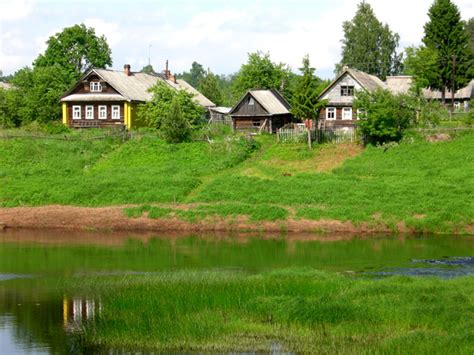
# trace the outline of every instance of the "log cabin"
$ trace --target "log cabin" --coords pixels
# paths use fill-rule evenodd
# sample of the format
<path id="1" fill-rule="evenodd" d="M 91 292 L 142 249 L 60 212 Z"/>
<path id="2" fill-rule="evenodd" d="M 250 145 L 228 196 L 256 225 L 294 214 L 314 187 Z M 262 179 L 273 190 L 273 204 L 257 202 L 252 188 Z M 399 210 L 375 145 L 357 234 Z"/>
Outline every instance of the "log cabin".
<path id="1" fill-rule="evenodd" d="M 273 134 L 279 128 L 292 121 L 293 117 L 290 112 L 291 106 L 278 91 L 274 90 L 249 90 L 237 103 L 231 110 L 230 113 L 234 130 L 253 131 L 265 131 Z"/>
<path id="2" fill-rule="evenodd" d="M 78 128 L 91 127 L 114 127 L 121 126 L 130 129 L 144 126 L 145 122 L 140 122 L 136 114 L 138 105 L 152 99 L 152 95 L 148 90 L 158 82 L 162 82 L 176 90 L 184 90 L 194 96 L 194 101 L 207 110 L 216 105 L 182 79 L 178 79 L 168 70 L 168 61 L 164 72 L 150 74 L 139 72 L 132 72 L 130 65 L 126 64 L 123 71 L 117 71 L 106 69 L 92 69 L 67 92 L 60 99 L 62 107 L 62 121 L 65 126 Z"/>

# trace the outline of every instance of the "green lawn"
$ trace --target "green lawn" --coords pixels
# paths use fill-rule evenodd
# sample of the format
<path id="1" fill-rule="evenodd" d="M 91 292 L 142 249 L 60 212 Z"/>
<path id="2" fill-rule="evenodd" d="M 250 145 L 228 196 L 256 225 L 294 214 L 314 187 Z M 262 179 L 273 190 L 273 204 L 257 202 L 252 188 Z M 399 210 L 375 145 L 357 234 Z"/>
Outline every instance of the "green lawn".
<path id="1" fill-rule="evenodd" d="M 394 228 L 401 223 L 420 232 L 445 232 L 458 231 L 473 223 L 474 211 L 473 195 L 474 187 L 474 132 L 456 133 L 452 140 L 431 143 L 412 133 L 403 142 L 388 149 L 369 147 L 365 149 L 349 144 L 340 145 L 324 144 L 309 152 L 304 145 L 277 144 L 273 136 L 257 137 L 257 147 L 246 139 L 236 137 L 218 140 L 214 143 L 202 142 L 169 145 L 154 137 L 137 138 L 124 142 L 117 138 L 81 141 L 41 140 L 23 138 L 0 141 L 0 206 L 34 206 L 52 204 L 93 206 L 132 204 L 140 206 L 124 211 L 129 217 L 136 217 L 145 214 L 152 218 L 175 217 L 190 221 L 216 216 L 233 219 L 243 215 L 252 221 L 298 219 L 333 219 L 355 223 L 384 224 Z"/>

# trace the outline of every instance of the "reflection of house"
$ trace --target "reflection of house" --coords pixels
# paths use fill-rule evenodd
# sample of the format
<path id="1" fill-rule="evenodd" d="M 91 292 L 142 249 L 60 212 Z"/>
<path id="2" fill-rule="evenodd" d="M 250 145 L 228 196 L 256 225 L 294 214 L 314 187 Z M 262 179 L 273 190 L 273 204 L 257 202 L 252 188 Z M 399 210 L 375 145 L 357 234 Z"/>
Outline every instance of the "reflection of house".
<path id="1" fill-rule="evenodd" d="M 290 105 L 277 90 L 249 90 L 231 110 L 230 115 L 232 118 L 234 129 L 238 130 L 261 131 L 274 132 L 279 128 L 292 121 L 292 116 L 290 112 Z"/>
<path id="2" fill-rule="evenodd" d="M 362 90 L 369 91 L 373 91 L 377 89 L 385 89 L 390 91 L 395 94 L 408 93 L 412 83 L 412 76 L 393 76 L 387 77 L 385 82 L 373 75 L 368 74 L 361 71 L 345 67 L 342 72 L 319 96 L 319 100 L 327 100 L 327 104 L 321 111 L 319 117 L 320 125 L 326 127 L 351 129 L 356 126 L 358 119 L 358 113 L 353 106 L 354 97 L 356 92 Z M 460 109 L 467 109 L 468 103 L 474 96 L 474 80 L 472 80 L 468 86 L 456 92 L 454 106 Z M 426 98 L 430 100 L 441 100 L 441 92 L 426 89 L 422 92 Z M 451 99 L 451 94 L 448 90 L 446 94 L 446 102 L 450 103 Z"/>
<path id="3" fill-rule="evenodd" d="M 84 321 L 94 319 L 96 312 L 100 312 L 101 308 L 100 301 L 96 303 L 96 300 L 92 299 L 72 298 L 73 299 L 64 298 L 63 303 L 63 321 L 64 327 L 75 327 L 79 325 Z"/>
<path id="4" fill-rule="evenodd" d="M 124 71 L 118 71 L 103 69 L 92 69 L 69 91 L 61 98 L 62 108 L 63 124 L 72 127 L 99 127 L 122 126 L 132 128 L 144 125 L 137 120 L 136 112 L 137 104 L 151 100 L 152 94 L 148 91 L 154 84 L 161 82 L 176 90 L 183 90 L 194 95 L 194 100 L 200 105 L 206 108 L 215 106 L 212 102 L 182 79 L 177 79 L 172 75 L 167 66 L 163 73 L 151 74 L 131 71 L 130 65 L 124 65 Z"/>

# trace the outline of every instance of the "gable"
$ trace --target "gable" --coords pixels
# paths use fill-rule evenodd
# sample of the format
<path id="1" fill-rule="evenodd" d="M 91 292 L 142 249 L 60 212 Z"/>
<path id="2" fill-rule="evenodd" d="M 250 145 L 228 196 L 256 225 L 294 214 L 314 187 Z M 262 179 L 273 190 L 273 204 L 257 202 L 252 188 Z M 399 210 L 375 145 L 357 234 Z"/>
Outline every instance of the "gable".
<path id="1" fill-rule="evenodd" d="M 74 94 L 87 94 L 91 93 L 91 82 L 101 83 L 102 89 L 100 92 L 93 92 L 97 95 L 104 94 L 120 94 L 109 82 L 105 80 L 94 71 L 90 71 L 89 73 L 84 76 L 81 80 L 77 82 L 75 86 L 63 96 Z"/>
<path id="2" fill-rule="evenodd" d="M 354 96 L 341 96 L 341 86 L 350 86 L 354 88 L 354 91 L 358 91 L 363 89 L 359 82 L 354 79 L 347 71 L 335 81 L 332 83 L 320 97 L 321 100 L 326 100 L 330 103 L 352 103 Z"/>
<path id="3" fill-rule="evenodd" d="M 265 115 L 269 115 L 268 111 L 248 92 L 240 101 L 235 108 L 231 110 L 230 114 L 234 116 L 252 116 Z M 254 105 L 250 104 L 252 99 Z"/>

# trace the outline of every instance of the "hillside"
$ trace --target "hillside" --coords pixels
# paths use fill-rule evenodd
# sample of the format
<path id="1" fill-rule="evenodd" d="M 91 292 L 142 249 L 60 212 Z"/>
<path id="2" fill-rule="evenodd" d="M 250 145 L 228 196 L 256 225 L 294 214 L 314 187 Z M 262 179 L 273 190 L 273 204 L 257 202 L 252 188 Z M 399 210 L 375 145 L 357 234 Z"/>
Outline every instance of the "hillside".
<path id="1" fill-rule="evenodd" d="M 294 224 L 312 221 L 337 221 L 370 229 L 427 232 L 472 232 L 474 209 L 472 198 L 474 183 L 474 134 L 470 132 L 458 135 L 447 141 L 433 143 L 412 134 L 401 143 L 386 149 L 371 147 L 364 149 L 355 145 L 322 145 L 309 152 L 304 145 L 278 145 L 272 136 L 257 137 L 258 145 L 243 138 L 224 139 L 211 144 L 204 142 L 169 145 L 152 137 L 132 139 L 124 142 L 116 138 L 101 140 L 43 140 L 23 138 L 0 141 L 0 203 L 1 207 L 60 205 L 86 206 L 90 207 L 127 205 L 123 212 L 130 218 L 173 219 L 188 223 L 225 221 L 230 224 L 245 221 L 265 229 L 263 222 L 271 222 L 285 230 L 287 220 Z"/>

